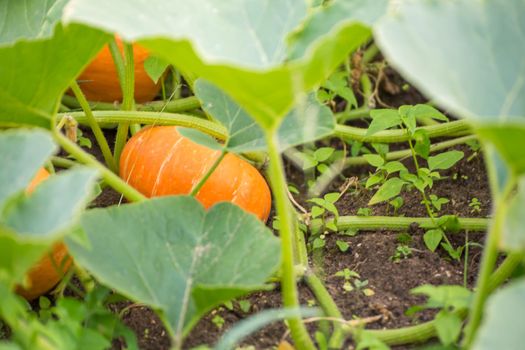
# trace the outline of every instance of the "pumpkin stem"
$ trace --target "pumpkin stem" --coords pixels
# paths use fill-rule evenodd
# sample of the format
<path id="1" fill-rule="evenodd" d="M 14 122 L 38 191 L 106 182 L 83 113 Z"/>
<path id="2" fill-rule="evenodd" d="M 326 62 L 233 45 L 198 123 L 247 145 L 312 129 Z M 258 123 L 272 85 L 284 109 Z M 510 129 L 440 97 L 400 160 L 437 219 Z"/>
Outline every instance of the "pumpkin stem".
<path id="1" fill-rule="evenodd" d="M 486 242 L 484 248 L 473 301 L 469 314 L 469 321 L 466 326 L 464 334 L 463 347 L 467 349 L 471 347 L 480 324 L 486 300 L 490 293 L 490 278 L 498 257 L 498 245 L 500 242 L 505 221 L 507 209 L 509 204 L 509 198 L 512 194 L 516 184 L 516 177 L 512 176 L 507 182 L 505 187 L 501 194 L 496 194 L 492 197 L 495 199 L 494 212 L 494 218 L 487 234 Z M 493 190 L 498 188 L 498 176 L 493 162 L 487 161 L 487 166 L 490 183 Z"/>
<path id="2" fill-rule="evenodd" d="M 286 191 L 286 183 L 281 156 L 276 143 L 275 132 L 268 130 L 265 133 L 267 143 L 269 159 L 268 175 L 273 193 L 276 211 L 280 221 L 279 228 L 281 241 L 282 259 L 282 267 L 281 284 L 283 301 L 284 307 L 295 308 L 299 307 L 298 293 L 296 283 L 296 279 L 294 266 L 293 237 L 294 232 L 293 227 L 293 221 Z M 296 347 L 299 349 L 316 349 L 301 318 L 299 316 L 288 319 L 289 328 Z"/>
<path id="3" fill-rule="evenodd" d="M 118 176 L 99 162 L 91 154 L 87 153 L 80 147 L 65 136 L 57 129 L 53 128 L 53 134 L 54 140 L 67 152 L 76 158 L 81 163 L 91 166 L 99 171 L 101 176 L 106 182 L 111 187 L 122 194 L 127 199 L 134 202 L 145 200 L 146 197 L 128 184 Z"/>
<path id="4" fill-rule="evenodd" d="M 134 65 L 133 46 L 129 43 L 124 43 L 124 79 L 121 79 L 121 85 L 123 96 L 122 111 L 132 111 L 134 108 Z M 116 164 L 119 164 L 120 155 L 128 137 L 130 123 L 120 123 L 117 129 L 116 141 L 114 151 L 114 156 Z M 118 65 L 119 60 L 117 59 L 114 63 Z M 121 71 L 122 69 L 118 67 L 117 71 Z M 113 57 L 118 56 L 112 53 Z"/>
<path id="5" fill-rule="evenodd" d="M 219 156 L 212 165 L 210 169 L 207 172 L 201 179 L 193 188 L 190 194 L 190 196 L 196 196 L 208 179 L 216 169 L 220 163 L 224 158 L 228 152 L 226 147 L 225 146 L 222 150 L 221 154 Z"/>
<path id="6" fill-rule="evenodd" d="M 113 172 L 117 172 L 117 166 L 114 159 L 107 141 L 97 121 L 93 115 L 92 111 L 88 102 L 85 96 L 76 81 L 71 84 L 71 88 L 84 112 L 87 119 L 87 122 L 91 129 L 102 153 L 105 161 L 107 165 Z"/>

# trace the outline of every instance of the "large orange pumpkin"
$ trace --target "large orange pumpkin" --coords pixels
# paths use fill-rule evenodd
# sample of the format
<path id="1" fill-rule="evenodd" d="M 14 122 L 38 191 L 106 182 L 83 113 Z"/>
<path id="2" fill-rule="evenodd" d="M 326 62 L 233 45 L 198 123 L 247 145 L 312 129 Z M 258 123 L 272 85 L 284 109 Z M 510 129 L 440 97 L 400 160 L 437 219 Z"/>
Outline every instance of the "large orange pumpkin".
<path id="1" fill-rule="evenodd" d="M 108 46 L 105 46 L 94 59 L 80 75 L 77 79 L 81 88 L 87 99 L 92 101 L 111 102 L 122 100 L 122 92 L 115 64 Z M 145 70 L 144 65 L 145 60 L 149 57 L 149 52 L 138 44 L 133 45 L 134 56 L 135 78 L 135 100 L 140 103 L 147 102 L 153 100 L 158 93 L 160 88 L 160 84 L 156 83 L 150 78 Z M 122 53 L 124 44 L 117 38 L 117 43 Z"/>
<path id="2" fill-rule="evenodd" d="M 180 135 L 175 126 L 158 126 L 145 128 L 131 138 L 123 149 L 120 161 L 120 176 L 133 187 L 148 197 L 183 194 L 189 194 L 193 188 L 209 170 L 220 155 L 220 151 L 212 150 L 196 143 Z M 234 154 L 227 154 L 197 194 L 196 198 L 207 208 L 218 202 L 229 201 L 254 214 L 266 222 L 271 208 L 271 195 L 267 183 L 257 169 Z"/>
<path id="3" fill-rule="evenodd" d="M 17 286 L 16 292 L 28 300 L 32 300 L 44 294 L 53 288 L 61 279 L 71 264 L 71 260 L 68 256 L 66 246 L 61 242 L 54 245 L 49 253 L 48 253 L 34 266 L 30 270 L 27 274 L 28 287 Z M 49 177 L 49 173 L 42 167 L 27 188 L 27 192 L 31 193 L 37 185 Z"/>

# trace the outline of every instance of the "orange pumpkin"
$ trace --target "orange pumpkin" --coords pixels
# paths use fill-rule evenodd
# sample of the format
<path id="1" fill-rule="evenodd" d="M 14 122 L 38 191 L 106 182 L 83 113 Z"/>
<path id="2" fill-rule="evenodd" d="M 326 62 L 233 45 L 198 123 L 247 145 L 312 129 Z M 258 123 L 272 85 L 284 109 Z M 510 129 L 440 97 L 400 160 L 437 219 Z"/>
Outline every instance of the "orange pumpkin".
<path id="1" fill-rule="evenodd" d="M 71 260 L 68 256 L 66 246 L 61 242 L 54 245 L 49 253 L 48 253 L 34 266 L 30 270 L 27 274 L 28 287 L 17 286 L 16 292 L 28 300 L 32 300 L 44 294 L 53 288 L 61 279 L 71 264 Z M 49 177 L 49 173 L 45 169 L 41 168 L 27 188 L 27 192 L 31 193 L 37 185 Z"/>
<path id="2" fill-rule="evenodd" d="M 77 80 L 81 88 L 87 99 L 92 101 L 111 102 L 122 100 L 122 92 L 115 64 L 108 46 L 105 46 L 94 59 L 80 75 Z M 133 45 L 134 56 L 135 78 L 135 100 L 140 103 L 147 102 L 153 100 L 158 93 L 160 88 L 160 84 L 155 82 L 150 78 L 145 70 L 144 65 L 145 60 L 149 57 L 149 52 L 138 44 Z M 123 51 L 123 43 L 117 38 L 117 43 L 122 53 Z"/>
<path id="3" fill-rule="evenodd" d="M 183 194 L 189 194 L 193 188 L 209 170 L 220 155 L 220 151 L 212 150 L 181 136 L 175 126 L 159 126 L 145 128 L 131 138 L 123 149 L 120 161 L 120 176 L 133 187 L 148 197 Z M 266 221 L 269 215 L 271 207 L 271 195 L 267 184 L 262 175 L 252 165 L 233 154 L 227 154 L 205 183 L 195 197 L 207 208 L 221 201 L 231 202 L 256 215 L 262 220 Z"/>

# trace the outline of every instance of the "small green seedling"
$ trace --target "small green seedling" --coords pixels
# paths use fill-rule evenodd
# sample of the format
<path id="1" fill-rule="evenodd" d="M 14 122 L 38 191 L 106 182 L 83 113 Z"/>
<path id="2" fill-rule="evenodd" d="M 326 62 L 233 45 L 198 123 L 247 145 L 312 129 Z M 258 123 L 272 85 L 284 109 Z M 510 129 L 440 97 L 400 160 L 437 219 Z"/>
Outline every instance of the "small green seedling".
<path id="1" fill-rule="evenodd" d="M 407 258 L 412 254 L 412 250 L 408 245 L 398 244 L 394 253 L 395 254 L 390 257 L 390 260 L 396 263 L 398 263 L 402 260 L 406 259 Z"/>
<path id="2" fill-rule="evenodd" d="M 454 285 L 449 286 L 445 285 L 441 286 L 423 285 L 410 290 L 412 294 L 421 294 L 425 295 L 429 298 L 425 304 L 411 307 L 405 313 L 410 316 L 424 309 L 433 309 L 437 308 L 441 309 L 438 313 L 435 319 L 435 324 L 438 337 L 441 343 L 446 346 L 454 344 L 458 339 L 461 333 L 463 322 L 458 313 L 468 309 L 471 302 L 472 292 L 462 286 Z"/>
<path id="3" fill-rule="evenodd" d="M 478 198 L 475 197 L 471 199 L 469 203 L 469 207 L 471 208 L 470 212 L 473 213 L 480 213 L 481 211 L 481 207 L 482 203 L 480 202 Z"/>
<path id="4" fill-rule="evenodd" d="M 321 198 L 312 198 L 307 201 L 313 204 L 307 216 L 313 227 L 320 227 L 316 231 L 312 230 L 310 240 L 312 250 L 323 248 L 326 244 L 325 239 L 326 234 L 338 231 L 337 225 L 337 221 L 339 217 L 339 212 L 335 204 L 341 198 L 341 193 L 333 192 L 325 195 Z M 329 214 L 333 216 L 333 220 L 327 220 Z"/>
<path id="5" fill-rule="evenodd" d="M 363 208 L 359 208 L 357 211 L 356 215 L 358 216 L 362 216 L 367 217 L 372 215 L 372 211 L 371 208 L 365 207 Z"/>
<path id="6" fill-rule="evenodd" d="M 393 208 L 394 212 L 394 216 L 397 216 L 398 214 L 398 210 L 404 205 L 404 201 L 402 197 L 400 196 L 398 196 L 393 199 L 389 201 L 389 205 Z"/>
<path id="7" fill-rule="evenodd" d="M 225 323 L 225 321 L 223 317 L 217 314 L 216 314 L 211 321 L 218 329 L 222 329 Z"/>
<path id="8" fill-rule="evenodd" d="M 441 211 L 443 205 L 444 205 L 450 202 L 450 200 L 446 198 L 442 197 L 439 197 L 433 194 L 429 195 L 428 199 L 430 202 L 430 204 L 435 210 L 437 212 Z M 427 204 L 429 203 L 425 199 L 421 201 L 421 204 Z"/>
<path id="9" fill-rule="evenodd" d="M 350 292 L 355 290 L 359 290 L 366 296 L 370 296 L 376 294 L 373 290 L 369 288 L 365 288 L 368 284 L 368 280 L 361 280 L 360 275 L 356 272 L 347 268 L 336 272 L 335 276 L 343 278 L 344 282 L 342 288 L 346 292 Z"/>
<path id="10" fill-rule="evenodd" d="M 344 253 L 344 252 L 348 251 L 349 247 L 349 244 L 347 242 L 339 240 L 338 241 L 337 239 L 336 244 L 340 251 Z"/>
<path id="11" fill-rule="evenodd" d="M 348 72 L 344 71 L 338 71 L 334 73 L 321 85 L 321 89 L 318 90 L 317 95 L 318 99 L 322 102 L 329 105 L 330 107 L 335 108 L 336 104 L 335 99 L 337 96 L 343 99 L 346 103 L 347 109 L 354 108 L 358 106 L 357 101 L 352 88 L 349 85 L 349 81 Z"/>

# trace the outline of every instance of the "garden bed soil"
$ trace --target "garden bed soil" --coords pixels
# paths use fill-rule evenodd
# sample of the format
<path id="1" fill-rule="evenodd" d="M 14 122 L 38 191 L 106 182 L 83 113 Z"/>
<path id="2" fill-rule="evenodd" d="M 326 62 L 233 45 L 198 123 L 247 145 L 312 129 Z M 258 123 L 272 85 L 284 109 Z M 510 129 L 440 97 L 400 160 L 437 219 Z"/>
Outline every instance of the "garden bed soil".
<path id="1" fill-rule="evenodd" d="M 361 231 L 355 236 L 328 234 L 320 269 L 327 288 L 346 319 L 378 316 L 366 327 L 374 329 L 403 327 L 432 319 L 436 311 L 426 310 L 411 317 L 405 315 L 405 311 L 410 307 L 424 302 L 424 297 L 411 294 L 411 289 L 423 284 L 463 284 L 465 279 L 469 287 L 473 286 L 482 249 L 476 246 L 471 247 L 464 277 L 465 262 L 454 261 L 441 249 L 431 253 L 425 246 L 420 229 L 414 228 L 406 231 L 412 238 L 410 245 L 412 252 L 410 256 L 397 262 L 391 260 L 398 243 L 399 232 L 385 230 Z M 483 160 L 479 154 L 468 161 L 473 152 L 466 146 L 455 147 L 465 152 L 465 158 L 452 169 L 441 173 L 446 178 L 436 182 L 430 193 L 450 199 L 450 203 L 444 205 L 441 214 L 476 217 L 486 217 L 490 211 L 490 195 Z M 258 311 L 282 306 L 279 286 L 275 285 L 274 290 L 254 293 L 246 298 L 251 304 L 249 313 L 243 312 L 235 302 L 232 311 L 225 307 L 215 310 L 199 322 L 184 343 L 184 348 L 191 348 L 203 344 L 213 345 L 221 335 L 237 322 Z M 153 350 L 170 349 L 169 336 L 158 317 L 147 307 L 130 303 L 120 303 L 112 307 L 117 311 L 127 308 L 123 315 L 123 320 L 137 335 L 140 348 Z M 283 322 L 277 322 L 244 339 L 243 345 L 261 349 L 275 348 L 282 339 L 290 340 Z M 373 192 L 366 190 L 361 186 L 348 190 L 337 203 L 340 215 L 356 215 L 358 209 L 366 207 Z M 360 290 L 346 292 L 343 288 L 344 281 L 335 273 L 346 268 L 356 271 L 362 280 L 368 280 L 367 288 L 373 291 L 373 295 L 367 296 Z M 401 89 L 394 94 L 381 90 L 381 101 L 395 107 L 402 104 L 423 102 L 424 98 L 412 88 L 405 92 Z M 397 214 L 407 216 L 427 216 L 418 191 L 403 193 L 404 204 Z M 121 196 L 107 187 L 92 205 L 100 208 L 122 202 Z M 291 165 L 286 164 L 288 180 L 304 190 L 301 186 L 304 181 L 301 173 Z M 373 168 L 367 166 L 348 168 L 343 175 L 347 177 L 357 176 L 363 180 Z M 301 304 L 312 304 L 315 298 L 305 284 L 299 283 Z M 380 204 L 372 207 L 372 215 L 393 215 L 387 204 Z M 405 83 L 388 68 L 386 73 L 391 83 L 401 86 Z M 449 237 L 455 246 L 465 244 L 465 232 Z M 481 211 L 473 213 L 468 204 L 475 196 L 481 203 Z M 484 234 L 472 233 L 468 236 L 470 241 L 482 243 Z M 348 243 L 349 249 L 343 253 L 336 245 L 337 239 Z M 343 183 L 340 179 L 329 186 L 328 191 L 335 191 Z M 93 139 L 93 147 L 90 152 L 102 159 Z M 122 349 L 122 344 L 118 340 L 114 344 L 115 349 Z M 221 326 L 217 321 L 217 314 L 225 321 Z M 411 161 L 403 161 L 408 168 L 412 167 Z M 107 131 L 108 137 L 112 139 L 112 131 Z M 92 138 L 90 132 L 86 130 L 85 135 Z M 309 324 L 309 329 L 314 331 L 315 327 Z M 396 347 L 402 349 L 413 347 Z"/>

